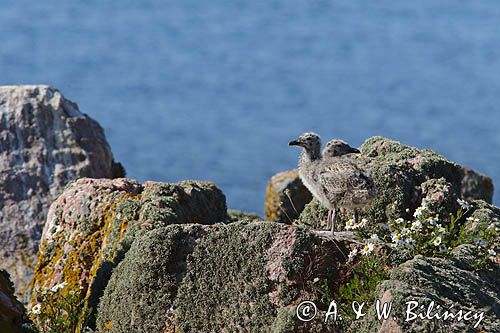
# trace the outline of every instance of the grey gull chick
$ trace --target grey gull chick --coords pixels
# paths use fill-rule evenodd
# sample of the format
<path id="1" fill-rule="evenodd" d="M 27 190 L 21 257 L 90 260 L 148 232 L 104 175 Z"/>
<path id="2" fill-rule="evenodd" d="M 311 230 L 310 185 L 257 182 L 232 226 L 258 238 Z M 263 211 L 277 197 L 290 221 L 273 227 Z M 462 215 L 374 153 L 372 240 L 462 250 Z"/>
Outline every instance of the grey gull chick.
<path id="1" fill-rule="evenodd" d="M 360 167 L 357 162 L 345 155 L 352 153 L 360 153 L 359 149 L 350 147 L 345 141 L 335 139 L 328 142 L 323 150 L 320 171 L 319 181 L 331 206 L 328 219 L 333 235 L 336 219 L 336 210 L 339 208 L 354 209 L 354 223 L 358 224 L 358 213 L 357 209 L 366 206 L 373 200 L 376 195 L 376 188 L 372 177 L 369 172 Z"/>
<path id="2" fill-rule="evenodd" d="M 302 135 L 289 143 L 290 146 L 295 145 L 303 147 L 299 161 L 299 175 L 303 183 L 317 200 L 329 210 L 327 224 L 333 235 L 335 224 L 337 208 L 356 208 L 365 205 L 368 201 L 365 197 L 375 196 L 365 183 L 370 183 L 373 188 L 373 181 L 365 171 L 358 167 L 355 162 L 342 156 L 349 153 L 359 153 L 359 150 L 351 147 L 341 140 L 336 140 L 330 141 L 321 155 L 321 138 L 315 133 L 309 132 Z M 355 213 L 355 222 L 357 217 Z"/>

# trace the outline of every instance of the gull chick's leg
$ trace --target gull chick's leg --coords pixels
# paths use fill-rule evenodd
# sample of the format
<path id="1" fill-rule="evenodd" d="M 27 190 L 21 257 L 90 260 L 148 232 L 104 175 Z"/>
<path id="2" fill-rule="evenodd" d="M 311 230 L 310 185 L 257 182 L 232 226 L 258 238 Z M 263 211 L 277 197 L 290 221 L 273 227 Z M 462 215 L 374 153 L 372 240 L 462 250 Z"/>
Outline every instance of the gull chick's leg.
<path id="1" fill-rule="evenodd" d="M 331 232 L 332 236 L 334 235 L 335 225 L 337 217 L 337 211 L 335 208 L 333 211 L 332 209 L 331 228 Z"/>
<path id="2" fill-rule="evenodd" d="M 359 216 L 358 211 L 355 207 L 354 210 L 354 223 L 357 224 L 359 219 Z"/>
<path id="3" fill-rule="evenodd" d="M 330 230 L 331 226 L 331 224 L 332 210 L 330 209 L 328 210 L 327 225 L 327 230 Z"/>

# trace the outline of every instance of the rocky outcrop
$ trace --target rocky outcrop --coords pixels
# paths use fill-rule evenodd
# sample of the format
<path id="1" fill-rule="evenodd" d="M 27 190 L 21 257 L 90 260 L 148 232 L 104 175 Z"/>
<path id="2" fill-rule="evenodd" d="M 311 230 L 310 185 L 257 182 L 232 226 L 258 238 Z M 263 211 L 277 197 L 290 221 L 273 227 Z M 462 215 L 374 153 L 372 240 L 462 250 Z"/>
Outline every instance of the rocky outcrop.
<path id="1" fill-rule="evenodd" d="M 340 242 L 335 246 L 332 241 L 320 238 L 306 229 L 277 223 L 247 222 L 237 222 L 226 225 L 217 224 L 212 226 L 192 225 L 173 225 L 151 231 L 136 239 L 122 261 L 115 269 L 99 305 L 97 325 L 100 332 L 275 332 L 334 332 L 333 326 L 319 320 L 312 322 L 300 322 L 295 315 L 295 309 L 300 300 L 309 300 L 317 302 L 319 311 L 323 314 L 328 309 L 322 298 L 328 290 L 336 290 L 348 268 L 343 252 L 348 253 L 348 243 Z"/>
<path id="2" fill-rule="evenodd" d="M 493 187 L 491 179 L 450 161 L 430 150 L 420 150 L 416 148 L 407 146 L 395 141 L 380 137 L 371 137 L 360 147 L 361 155 L 352 155 L 370 172 L 375 182 L 378 193 L 372 204 L 364 209 L 362 213 L 372 224 L 382 223 L 399 218 L 410 218 L 416 208 L 424 202 L 435 213 L 445 217 L 450 213 L 455 214 L 458 208 L 457 198 L 469 200 L 480 199 L 491 203 L 493 192 Z M 325 223 L 327 211 L 316 200 L 312 200 L 304 209 L 299 219 L 299 223 L 317 227 Z M 345 222 L 347 216 L 343 215 L 340 219 Z"/>
<path id="3" fill-rule="evenodd" d="M 488 271 L 475 272 L 467 263 L 475 261 L 474 246 L 470 245 L 461 245 L 454 250 L 450 259 L 430 258 L 419 256 L 404 263 L 392 270 L 390 279 L 380 284 L 377 288 L 378 299 L 388 303 L 392 302 L 392 316 L 385 321 L 379 322 L 376 318 L 375 310 L 371 312 L 363 322 L 356 325 L 358 331 L 367 332 L 474 332 L 496 332 L 500 327 L 500 265 L 492 265 Z M 470 310 L 470 314 L 460 320 L 456 317 L 448 317 L 448 321 L 443 319 L 446 310 L 456 315 L 461 309 L 464 316 Z M 431 318 L 414 318 L 415 314 L 422 313 L 426 315 L 431 303 L 435 305 L 430 309 Z M 483 320 L 472 316 L 483 312 Z M 419 306 L 415 306 L 413 302 L 417 302 Z M 438 320 L 436 314 L 440 316 Z"/>
<path id="4" fill-rule="evenodd" d="M 97 122 L 79 111 L 76 104 L 64 98 L 58 90 L 47 86 L 0 86 L 0 231 L 0 267 L 10 272 L 19 295 L 23 294 L 31 278 L 42 230 L 50 203 L 58 196 L 69 181 L 79 177 L 110 178 L 123 171 L 119 165 L 113 162 L 112 154 L 102 129 Z"/>
<path id="5" fill-rule="evenodd" d="M 11 281 L 8 273 L 4 270 L 0 270 L 0 332 L 19 333 L 25 333 L 30 332 L 29 320 L 27 318 L 24 307 L 17 299 L 14 295 L 14 287 Z"/>
<path id="6" fill-rule="evenodd" d="M 297 219 L 307 203 L 311 202 L 312 195 L 303 184 L 299 176 L 298 170 L 291 170 L 275 174 L 268 183 L 266 190 L 265 203 L 265 215 L 267 220 L 290 224 Z"/>
<path id="7" fill-rule="evenodd" d="M 176 184 L 147 182 L 143 185 L 129 179 L 96 179 L 84 178 L 71 183 L 50 207 L 42 238 L 32 286 L 34 290 L 50 289 L 57 284 L 65 282 L 67 286 L 64 290 L 81 293 L 86 300 L 85 306 L 95 309 L 98 301 L 113 269 L 123 256 L 137 236 L 148 231 L 172 224 L 197 223 L 210 224 L 228 220 L 225 196 L 217 187 L 207 182 L 186 181 Z M 32 304 L 37 303 L 37 295 L 33 294 Z"/>

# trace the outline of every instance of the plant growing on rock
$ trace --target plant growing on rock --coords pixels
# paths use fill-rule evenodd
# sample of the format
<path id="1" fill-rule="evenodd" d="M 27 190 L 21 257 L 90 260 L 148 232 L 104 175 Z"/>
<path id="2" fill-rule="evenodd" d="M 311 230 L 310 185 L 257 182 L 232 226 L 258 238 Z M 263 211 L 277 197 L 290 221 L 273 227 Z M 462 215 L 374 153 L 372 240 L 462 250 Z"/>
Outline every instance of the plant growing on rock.
<path id="1" fill-rule="evenodd" d="M 483 219 L 469 217 L 464 218 L 470 214 L 474 207 L 468 202 L 458 199 L 460 207 L 455 215 L 450 214 L 448 220 L 442 220 L 439 216 L 432 213 L 424 201 L 421 206 L 416 209 L 411 220 L 407 220 L 400 218 L 389 222 L 386 227 L 390 233 L 383 236 L 385 240 L 392 243 L 393 247 L 407 249 L 413 255 L 419 254 L 430 257 L 446 257 L 452 249 L 461 244 L 477 244 L 478 256 L 485 259 L 489 256 L 496 254 L 492 240 L 496 238 L 497 232 L 497 228 L 494 223 Z"/>
<path id="2" fill-rule="evenodd" d="M 92 310 L 88 308 L 82 311 L 85 307 L 84 306 L 85 299 L 73 291 L 65 292 L 66 282 L 54 285 L 51 289 L 35 290 L 34 292 L 38 303 L 31 308 L 30 317 L 33 322 L 40 333 L 58 333 L 83 332 Z"/>

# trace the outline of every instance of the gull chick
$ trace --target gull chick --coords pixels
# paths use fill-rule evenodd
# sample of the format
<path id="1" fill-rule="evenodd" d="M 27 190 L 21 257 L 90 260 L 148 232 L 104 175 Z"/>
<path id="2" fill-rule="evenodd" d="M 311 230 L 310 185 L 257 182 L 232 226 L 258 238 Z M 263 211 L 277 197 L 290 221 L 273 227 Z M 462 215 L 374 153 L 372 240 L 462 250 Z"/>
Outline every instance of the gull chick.
<path id="1" fill-rule="evenodd" d="M 371 183 L 374 190 L 373 181 L 365 171 L 358 167 L 354 161 L 343 156 L 350 153 L 359 153 L 359 150 L 351 147 L 346 143 L 340 140 L 332 140 L 326 146 L 321 155 L 321 138 L 315 133 L 309 132 L 302 135 L 289 143 L 290 146 L 295 145 L 303 147 L 299 161 L 299 175 L 303 183 L 317 200 L 324 206 L 329 209 L 327 225 L 331 230 L 333 235 L 335 224 L 337 208 L 356 208 L 365 205 L 367 201 L 365 197 L 374 195 L 365 183 Z M 357 218 L 357 211 L 355 211 L 355 221 Z M 368 191 L 368 194 L 362 191 Z"/>

